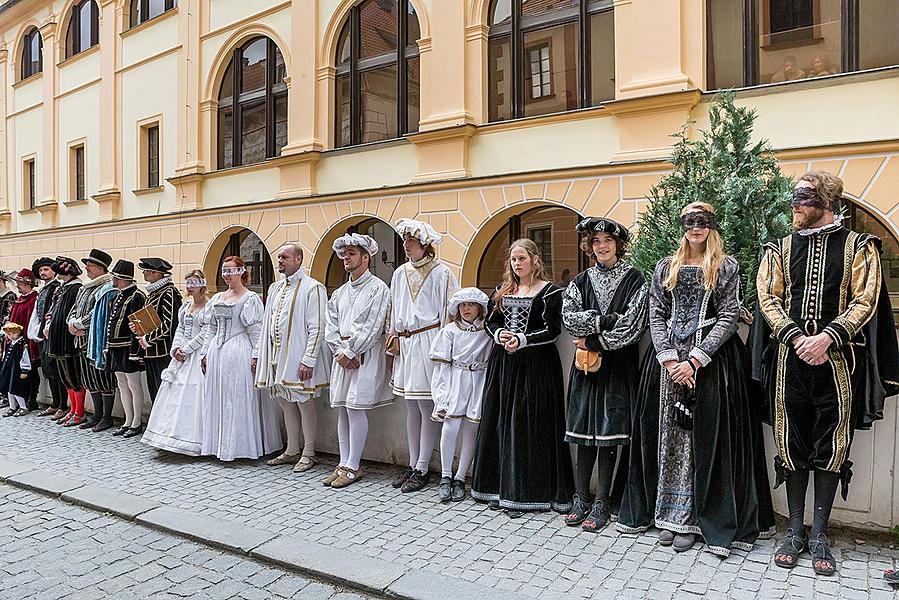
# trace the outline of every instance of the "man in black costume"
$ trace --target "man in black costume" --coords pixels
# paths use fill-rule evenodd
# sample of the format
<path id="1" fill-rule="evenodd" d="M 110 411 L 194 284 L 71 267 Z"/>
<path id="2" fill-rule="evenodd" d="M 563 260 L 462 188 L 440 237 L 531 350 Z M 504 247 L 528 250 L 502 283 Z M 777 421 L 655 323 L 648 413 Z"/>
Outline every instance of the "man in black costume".
<path id="1" fill-rule="evenodd" d="M 80 424 L 83 413 L 85 390 L 81 382 L 80 361 L 80 352 L 75 343 L 75 337 L 69 330 L 67 319 L 75 303 L 78 292 L 83 283 L 79 278 L 83 270 L 73 258 L 62 256 L 58 256 L 51 267 L 61 281 L 61 285 L 56 291 L 44 331 L 44 337 L 48 345 L 48 352 L 56 361 L 61 379 L 66 388 L 70 407 L 69 411 L 60 415 L 60 411 L 55 412 L 54 420 L 61 425 Z"/>
<path id="2" fill-rule="evenodd" d="M 141 258 L 137 268 L 142 270 L 147 286 L 147 304 L 153 306 L 160 320 L 161 324 L 159 328 L 138 339 L 140 346 L 144 349 L 147 381 L 151 402 L 155 401 L 161 382 L 162 373 L 171 360 L 170 354 L 172 341 L 178 324 L 178 314 L 181 304 L 181 297 L 171 280 L 172 264 L 161 258 Z"/>
<path id="3" fill-rule="evenodd" d="M 842 495 L 845 500 L 853 464 L 848 459 L 854 429 L 868 429 L 874 421 L 882 418 L 884 398 L 899 391 L 896 336 L 890 304 L 880 264 L 881 241 L 870 234 L 853 232 L 842 226 L 838 203 L 843 190 L 843 181 L 828 172 L 816 171 L 802 175 L 794 190 L 792 202 L 794 234 L 766 245 L 757 280 L 760 313 L 753 330 L 753 375 L 766 385 L 778 455 L 775 459 L 778 485 L 786 481 L 790 526 L 774 557 L 776 565 L 791 569 L 806 546 L 811 551 L 814 571 L 827 576 L 836 571 L 836 561 L 827 544 L 827 527 L 837 488 L 842 481 Z M 814 523 L 807 538 L 803 518 L 810 470 L 814 470 Z"/>
<path id="4" fill-rule="evenodd" d="M 34 261 L 32 268 L 32 273 L 45 283 L 39 291 L 28 329 L 28 337 L 37 341 L 40 355 L 40 365 L 43 376 L 47 381 L 53 403 L 38 414 L 42 416 L 49 416 L 61 411 L 60 417 L 68 412 L 67 407 L 67 396 L 65 387 L 61 381 L 55 358 L 48 351 L 49 345 L 44 336 L 44 331 L 55 294 L 60 285 L 52 268 L 54 260 L 48 257 L 41 257 Z"/>

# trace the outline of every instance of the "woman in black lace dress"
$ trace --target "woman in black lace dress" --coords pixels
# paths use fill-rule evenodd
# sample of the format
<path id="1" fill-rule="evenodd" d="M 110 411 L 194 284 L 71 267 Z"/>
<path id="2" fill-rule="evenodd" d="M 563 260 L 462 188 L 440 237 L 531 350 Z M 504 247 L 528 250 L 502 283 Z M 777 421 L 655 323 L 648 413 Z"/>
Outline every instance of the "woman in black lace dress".
<path id="1" fill-rule="evenodd" d="M 498 509 L 506 509 L 510 517 L 521 516 L 522 511 L 569 510 L 574 489 L 570 452 L 564 440 L 565 426 L 564 392 L 561 361 L 554 342 L 561 332 L 562 289 L 545 279 L 537 248 L 531 240 L 523 239 L 512 243 L 503 283 L 496 289 L 488 305 L 485 329 L 497 345 L 490 355 L 476 454 L 471 496 Z"/>

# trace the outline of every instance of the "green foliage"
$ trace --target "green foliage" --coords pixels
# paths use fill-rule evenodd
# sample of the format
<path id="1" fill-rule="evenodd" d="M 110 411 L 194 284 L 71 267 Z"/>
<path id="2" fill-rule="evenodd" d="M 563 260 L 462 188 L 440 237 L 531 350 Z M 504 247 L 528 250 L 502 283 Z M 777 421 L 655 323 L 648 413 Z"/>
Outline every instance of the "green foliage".
<path id="1" fill-rule="evenodd" d="M 651 204 L 639 221 L 639 233 L 631 247 L 629 261 L 650 277 L 658 260 L 675 253 L 681 238 L 680 211 L 686 205 L 695 201 L 707 202 L 715 207 L 719 231 L 724 241 L 726 251 L 740 262 L 743 304 L 750 309 L 756 302 L 755 282 L 762 242 L 786 236 L 791 230 L 791 218 L 787 196 L 793 185 L 791 179 L 783 175 L 767 141 L 751 142 L 756 113 L 754 109 L 735 106 L 733 93 L 726 92 L 716 96 L 710 107 L 710 126 L 708 131 L 701 131 L 697 140 L 687 139 L 688 125 L 672 137 L 677 139 L 670 161 L 674 170 L 650 190 Z"/>

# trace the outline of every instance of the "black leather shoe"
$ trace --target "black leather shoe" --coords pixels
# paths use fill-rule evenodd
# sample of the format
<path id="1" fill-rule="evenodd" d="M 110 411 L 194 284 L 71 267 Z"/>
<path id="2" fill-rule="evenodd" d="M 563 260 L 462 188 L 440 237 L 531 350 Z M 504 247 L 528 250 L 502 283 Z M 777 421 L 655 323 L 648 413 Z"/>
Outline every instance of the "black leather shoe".
<path id="1" fill-rule="evenodd" d="M 413 473 L 413 469 L 411 467 L 407 467 L 397 474 L 391 484 L 393 488 L 400 489 Z"/>
<path id="2" fill-rule="evenodd" d="M 137 436 L 143 433 L 143 427 L 139 427 L 137 428 L 129 428 L 124 432 L 122 437 L 129 438 Z"/>
<path id="3" fill-rule="evenodd" d="M 101 419 L 98 423 L 91 428 L 91 431 L 95 433 L 105 431 L 113 427 L 113 424 L 111 420 Z"/>
<path id="4" fill-rule="evenodd" d="M 465 499 L 467 495 L 464 481 L 456 480 L 454 479 L 452 483 L 452 493 L 451 498 L 453 502 L 457 502 L 461 501 Z"/>
<path id="5" fill-rule="evenodd" d="M 402 483 L 401 492 L 406 493 L 419 491 L 425 487 L 429 482 L 429 473 L 423 473 L 417 470 L 413 470 L 413 472 L 403 485 Z"/>
<path id="6" fill-rule="evenodd" d="M 97 425 L 97 423 L 100 421 L 98 420 L 91 419 L 91 420 L 86 421 L 79 425 L 79 429 L 90 429 Z"/>
<path id="7" fill-rule="evenodd" d="M 124 426 L 121 427 L 112 433 L 113 436 L 122 436 L 131 428 Z"/>
<path id="8" fill-rule="evenodd" d="M 448 502 L 452 500 L 453 482 L 450 477 L 445 476 L 440 479 L 438 490 L 439 500 L 444 503 Z"/>

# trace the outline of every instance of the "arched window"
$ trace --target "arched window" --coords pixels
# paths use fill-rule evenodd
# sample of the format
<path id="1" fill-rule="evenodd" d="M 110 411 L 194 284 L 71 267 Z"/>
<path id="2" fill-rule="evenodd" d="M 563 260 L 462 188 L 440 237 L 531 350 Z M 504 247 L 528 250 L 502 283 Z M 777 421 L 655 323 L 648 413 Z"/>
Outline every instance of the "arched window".
<path id="1" fill-rule="evenodd" d="M 352 9 L 340 35 L 337 48 L 335 131 L 335 147 L 341 147 L 396 138 L 407 133 L 418 131 L 420 96 L 420 68 L 419 49 L 416 43 L 420 35 L 418 18 L 409 0 L 366 0 Z"/>
<path id="2" fill-rule="evenodd" d="M 173 9 L 177 4 L 177 0 L 131 0 L 130 21 L 131 27 L 133 27 L 161 15 L 167 11 Z"/>
<path id="3" fill-rule="evenodd" d="M 23 80 L 42 72 L 42 40 L 41 35 L 37 28 L 32 27 L 26 34 L 23 39 L 23 44 L 21 64 L 21 79 Z"/>
<path id="4" fill-rule="evenodd" d="M 227 256 L 240 256 L 246 263 L 246 268 L 250 275 L 247 285 L 248 289 L 260 295 L 265 302 L 268 289 L 274 281 L 274 271 L 269 253 L 263 241 L 254 233 L 248 229 L 243 229 L 231 234 L 219 258 L 215 276 L 216 286 L 216 291 L 223 292 L 229 288 L 223 279 L 221 273 L 221 266 Z"/>
<path id="5" fill-rule="evenodd" d="M 359 233 L 371 236 L 379 244 L 379 250 L 376 256 L 372 256 L 369 265 L 369 270 L 388 285 L 390 285 L 394 270 L 407 260 L 403 247 L 403 241 L 391 225 L 377 218 L 367 218 L 340 233 Z M 329 259 L 325 282 L 326 288 L 329 296 L 348 280 L 349 275 L 345 271 L 342 260 L 333 252 Z"/>
<path id="6" fill-rule="evenodd" d="M 280 156 L 281 150 L 287 141 L 287 87 L 284 81 L 286 69 L 282 54 L 274 42 L 267 37 L 256 37 L 234 50 L 231 60 L 222 79 L 218 100 L 218 167 L 224 168 L 261 162 L 268 158 Z"/>
<path id="7" fill-rule="evenodd" d="M 611 0 L 493 0 L 490 13 L 488 64 L 488 98 L 489 120 L 495 121 L 567 111 L 596 105 L 615 97 L 614 20 Z"/>
<path id="8" fill-rule="evenodd" d="M 882 269 L 886 279 L 894 311 L 899 311 L 899 240 L 885 224 L 873 214 L 864 208 L 859 203 L 844 198 L 846 218 L 848 222 L 848 227 L 854 231 L 873 234 L 882 240 L 882 250 L 881 261 Z"/>
<path id="9" fill-rule="evenodd" d="M 99 10 L 95 0 L 83 0 L 72 7 L 69 19 L 66 37 L 66 58 L 73 56 L 90 48 L 99 43 Z"/>

